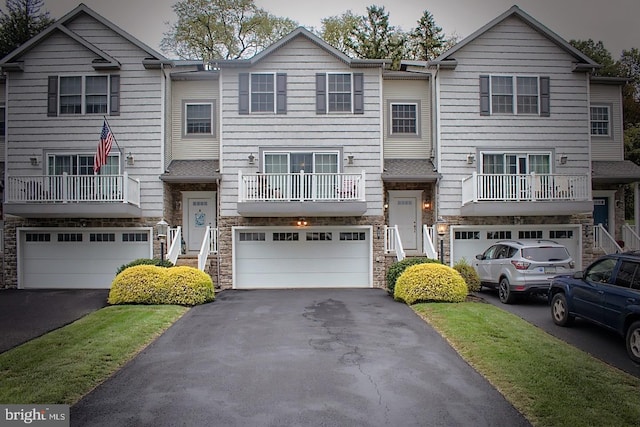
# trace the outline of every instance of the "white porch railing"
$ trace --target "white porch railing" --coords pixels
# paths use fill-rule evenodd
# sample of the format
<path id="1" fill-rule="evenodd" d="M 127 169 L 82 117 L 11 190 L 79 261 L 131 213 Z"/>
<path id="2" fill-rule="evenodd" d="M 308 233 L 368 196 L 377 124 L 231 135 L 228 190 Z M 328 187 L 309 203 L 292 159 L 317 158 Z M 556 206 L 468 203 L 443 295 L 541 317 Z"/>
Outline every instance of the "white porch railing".
<path id="1" fill-rule="evenodd" d="M 198 255 L 198 267 L 201 271 L 205 271 L 206 263 L 208 256 L 213 253 L 217 253 L 217 233 L 218 229 L 207 226 L 204 237 L 202 245 Z"/>
<path id="2" fill-rule="evenodd" d="M 624 224 L 622 228 L 622 239 L 624 242 L 624 250 L 640 250 L 640 238 L 633 228 L 631 228 L 628 224 Z"/>
<path id="3" fill-rule="evenodd" d="M 436 235 L 434 227 L 428 227 L 427 225 L 423 225 L 423 253 L 429 258 L 434 259 L 438 259 L 438 253 L 435 248 L 434 243 L 434 236 Z"/>
<path id="4" fill-rule="evenodd" d="M 169 229 L 167 239 L 168 250 L 165 258 L 175 265 L 178 258 L 181 252 L 181 244 L 182 240 L 181 231 L 181 226 L 177 226 L 177 227 Z"/>
<path id="5" fill-rule="evenodd" d="M 7 176 L 6 202 L 21 203 L 80 203 L 84 202 L 127 203 L 140 207 L 140 180 L 130 178 L 126 172 L 122 175 L 69 175 L 65 173 L 60 175 Z"/>
<path id="6" fill-rule="evenodd" d="M 275 173 L 248 175 L 244 175 L 239 171 L 238 176 L 239 196 L 238 202 L 270 201 L 365 201 L 365 171 L 357 174 L 349 173 Z"/>
<path id="7" fill-rule="evenodd" d="M 385 252 L 388 253 L 395 253 L 398 261 L 402 261 L 405 257 L 405 253 L 402 244 L 399 232 L 397 225 L 393 226 L 385 226 L 384 242 Z"/>
<path id="8" fill-rule="evenodd" d="M 590 200 L 589 176 L 584 175 L 538 174 L 534 173 L 528 174 L 479 174 L 475 172 L 462 180 L 462 204 L 483 201 L 581 201 Z"/>
<path id="9" fill-rule="evenodd" d="M 594 247 L 600 249 L 606 253 L 604 254 L 609 254 L 622 252 L 622 248 L 618 245 L 614 238 L 609 234 L 602 224 L 594 225 Z"/>

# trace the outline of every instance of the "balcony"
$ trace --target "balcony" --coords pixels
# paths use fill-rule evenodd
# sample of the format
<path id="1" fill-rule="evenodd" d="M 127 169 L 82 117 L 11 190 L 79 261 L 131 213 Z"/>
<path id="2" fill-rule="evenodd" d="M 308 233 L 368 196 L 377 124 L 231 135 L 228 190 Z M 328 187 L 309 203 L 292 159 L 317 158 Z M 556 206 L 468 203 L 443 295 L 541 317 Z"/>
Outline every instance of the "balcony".
<path id="1" fill-rule="evenodd" d="M 568 215 L 593 211 L 593 204 L 591 196 L 590 179 L 588 175 L 534 174 L 536 173 L 515 175 L 505 174 L 475 174 L 462 180 L 462 201 L 461 214 L 468 216 L 486 216 L 509 215 L 519 216 L 548 215 Z"/>
<path id="2" fill-rule="evenodd" d="M 4 212 L 8 214 L 24 217 L 68 217 L 85 218 L 98 217 L 102 218 L 111 217 L 141 217 L 140 200 L 140 181 L 130 178 L 126 172 L 122 175 L 48 175 L 8 176 L 6 181 Z"/>
<path id="3" fill-rule="evenodd" d="M 239 196 L 238 201 L 238 211 L 240 215 L 250 217 L 265 217 L 278 216 L 282 217 L 309 216 L 361 216 L 366 212 L 365 187 L 365 172 L 357 174 L 339 173 L 276 173 L 245 175 L 240 171 L 238 175 Z"/>

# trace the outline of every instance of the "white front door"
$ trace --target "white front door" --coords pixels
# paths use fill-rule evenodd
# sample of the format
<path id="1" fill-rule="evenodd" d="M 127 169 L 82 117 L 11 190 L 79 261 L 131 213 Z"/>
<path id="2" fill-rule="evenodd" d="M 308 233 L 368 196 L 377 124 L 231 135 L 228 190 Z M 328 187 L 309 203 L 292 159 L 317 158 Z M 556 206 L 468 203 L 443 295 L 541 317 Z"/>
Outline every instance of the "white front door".
<path id="1" fill-rule="evenodd" d="M 397 225 L 404 251 L 416 251 L 420 249 L 422 223 L 421 218 L 421 209 L 422 191 L 389 191 L 389 225 L 393 226 Z"/>
<path id="2" fill-rule="evenodd" d="M 184 238 L 187 251 L 199 251 L 202 244 L 207 226 L 216 227 L 215 212 L 215 201 L 214 192 L 208 194 L 198 193 L 184 193 L 186 210 L 185 208 L 184 234 Z"/>

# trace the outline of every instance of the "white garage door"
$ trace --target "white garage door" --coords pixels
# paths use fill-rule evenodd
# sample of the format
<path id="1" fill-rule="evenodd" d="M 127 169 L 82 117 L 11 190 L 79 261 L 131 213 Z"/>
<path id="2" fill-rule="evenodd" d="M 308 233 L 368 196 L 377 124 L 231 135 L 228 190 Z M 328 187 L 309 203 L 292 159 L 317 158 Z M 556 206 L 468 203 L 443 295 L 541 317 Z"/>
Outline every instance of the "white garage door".
<path id="1" fill-rule="evenodd" d="M 360 228 L 310 227 L 302 229 L 239 228 L 234 231 L 234 288 L 240 289 L 261 288 L 308 288 L 331 287 L 372 287 L 371 228 Z"/>
<path id="2" fill-rule="evenodd" d="M 119 267 L 137 258 L 150 258 L 152 254 L 151 229 L 26 229 L 18 230 L 19 246 L 18 267 L 20 288 L 56 288 L 60 289 L 79 288 L 109 288 Z"/>
<path id="3" fill-rule="evenodd" d="M 471 264 L 476 255 L 481 253 L 491 245 L 500 240 L 531 240 L 546 239 L 555 241 L 566 246 L 574 260 L 577 269 L 582 269 L 581 232 L 580 225 L 571 224 L 567 225 L 514 225 L 492 226 L 451 226 L 451 238 L 453 243 L 451 255 L 454 263 L 463 258 Z"/>

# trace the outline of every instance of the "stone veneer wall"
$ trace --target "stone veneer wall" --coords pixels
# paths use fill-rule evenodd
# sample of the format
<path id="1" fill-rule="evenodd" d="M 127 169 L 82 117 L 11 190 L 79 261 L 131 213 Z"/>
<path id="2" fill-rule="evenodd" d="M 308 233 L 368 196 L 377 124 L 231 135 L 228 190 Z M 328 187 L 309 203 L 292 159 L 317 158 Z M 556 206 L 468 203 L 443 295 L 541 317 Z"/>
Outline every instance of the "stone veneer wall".
<path id="1" fill-rule="evenodd" d="M 2 288 L 17 288 L 17 248 L 16 229 L 22 227 L 70 228 L 128 227 L 152 227 L 154 230 L 152 237 L 154 249 L 154 256 L 159 258 L 160 248 L 159 242 L 155 237 L 156 224 L 161 218 L 75 218 L 71 219 L 63 218 L 28 219 L 16 217 L 7 217 L 5 220 L 5 242 L 4 265 L 3 274 L 4 278 Z"/>
<path id="2" fill-rule="evenodd" d="M 218 219 L 219 239 L 218 243 L 219 253 L 220 288 L 225 289 L 232 289 L 232 227 L 237 226 L 294 226 L 297 218 L 256 218 L 234 217 L 222 217 Z M 384 277 L 386 270 L 384 250 L 384 218 L 377 216 L 364 216 L 362 217 L 305 217 L 311 226 L 336 226 L 369 225 L 373 227 L 372 233 L 373 243 L 373 286 L 381 289 L 386 286 Z M 377 236 L 378 227 L 380 227 L 380 237 Z"/>

